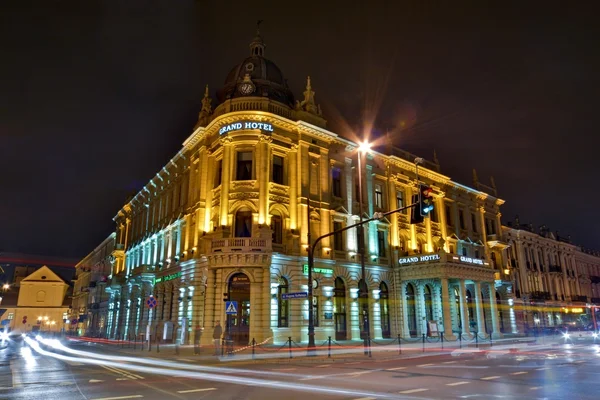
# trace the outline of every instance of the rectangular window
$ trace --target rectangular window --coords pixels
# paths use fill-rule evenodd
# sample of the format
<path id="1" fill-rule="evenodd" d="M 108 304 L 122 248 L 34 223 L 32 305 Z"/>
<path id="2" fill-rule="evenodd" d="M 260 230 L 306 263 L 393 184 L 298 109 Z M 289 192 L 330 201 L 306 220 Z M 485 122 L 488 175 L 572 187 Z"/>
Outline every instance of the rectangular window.
<path id="1" fill-rule="evenodd" d="M 383 206 L 383 199 L 382 186 L 378 184 L 376 184 L 375 187 L 375 206 L 379 208 L 382 208 Z"/>
<path id="2" fill-rule="evenodd" d="M 280 216 L 276 215 L 271 217 L 272 240 L 273 244 L 282 244 L 283 235 L 282 233 L 283 229 L 282 223 L 282 219 Z"/>
<path id="3" fill-rule="evenodd" d="M 451 206 L 450 205 L 446 205 L 445 208 L 446 218 L 447 224 L 448 226 L 452 226 L 454 225 L 453 222 Z"/>
<path id="4" fill-rule="evenodd" d="M 476 233 L 478 232 L 477 227 L 476 218 L 475 214 L 471 214 L 471 218 L 472 228 L 473 232 Z"/>
<path id="5" fill-rule="evenodd" d="M 378 249 L 378 253 L 379 257 L 386 257 L 386 250 L 385 231 L 378 230 L 377 233 Z"/>
<path id="6" fill-rule="evenodd" d="M 251 151 L 246 151 L 242 152 L 237 152 L 237 163 L 236 180 L 240 181 L 241 180 L 252 180 L 252 169 L 253 155 Z"/>
<path id="7" fill-rule="evenodd" d="M 339 251 L 343 251 L 344 250 L 343 241 L 343 233 L 339 232 L 339 233 L 334 234 L 334 249 Z M 341 222 L 334 221 L 333 226 L 334 231 L 337 231 L 343 228 L 343 226 Z"/>
<path id="8" fill-rule="evenodd" d="M 398 209 L 403 207 L 405 206 L 404 201 L 404 192 L 400 190 L 399 189 L 396 193 L 396 198 L 397 202 L 396 206 Z M 408 211 L 406 210 L 405 210 L 401 212 L 405 214 Z"/>
<path id="9" fill-rule="evenodd" d="M 222 179 L 222 160 L 218 160 L 217 163 L 215 173 L 215 183 L 214 187 L 217 187 L 221 185 Z"/>
<path id="10" fill-rule="evenodd" d="M 463 230 L 465 229 L 464 213 L 463 210 L 459 210 L 459 219 L 460 229 Z"/>
<path id="11" fill-rule="evenodd" d="M 338 168 L 334 168 L 332 172 L 332 190 L 333 196 L 340 197 L 342 197 L 341 188 L 341 170 Z"/>
<path id="12" fill-rule="evenodd" d="M 284 184 L 284 158 L 280 156 L 275 155 L 273 158 L 272 175 L 272 181 L 275 183 L 280 184 Z"/>

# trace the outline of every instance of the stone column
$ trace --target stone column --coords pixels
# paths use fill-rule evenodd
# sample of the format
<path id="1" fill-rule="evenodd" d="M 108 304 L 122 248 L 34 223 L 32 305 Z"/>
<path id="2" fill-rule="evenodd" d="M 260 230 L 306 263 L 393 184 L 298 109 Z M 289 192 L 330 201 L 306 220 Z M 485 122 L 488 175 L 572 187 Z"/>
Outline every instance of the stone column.
<path id="1" fill-rule="evenodd" d="M 454 340 L 455 338 L 452 331 L 452 322 L 450 306 L 449 286 L 448 279 L 444 278 L 441 278 L 441 302 L 443 314 L 443 318 L 444 336 L 450 340 Z"/>
<path id="2" fill-rule="evenodd" d="M 493 331 L 492 338 L 502 338 L 503 334 L 500 331 L 499 317 L 498 312 L 496 300 L 496 290 L 493 282 L 489 283 L 489 287 L 490 307 L 492 315 L 492 323 Z"/>
<path id="3" fill-rule="evenodd" d="M 417 284 L 416 291 L 416 299 L 417 316 L 416 314 L 417 320 L 417 334 L 420 336 L 425 333 L 426 335 L 427 331 L 426 308 L 424 294 L 424 284 Z"/>
<path id="4" fill-rule="evenodd" d="M 477 331 L 480 336 L 486 337 L 487 332 L 485 332 L 485 319 L 483 313 L 483 304 L 481 296 L 481 287 L 480 282 L 474 282 L 475 297 L 476 305 L 476 309 L 477 321 L 478 331 Z"/>
<path id="5" fill-rule="evenodd" d="M 290 214 L 290 229 L 297 229 L 299 225 L 303 225 L 298 220 L 298 186 L 297 163 L 298 146 L 294 144 L 291 148 L 287 155 L 288 175 L 287 180 L 287 184 L 289 187 L 289 196 L 290 206 L 289 210 Z"/>
<path id="6" fill-rule="evenodd" d="M 406 338 L 410 338 L 410 333 L 408 321 L 408 314 L 407 295 L 406 293 L 407 283 L 402 281 L 401 286 L 401 292 L 400 299 L 402 306 L 402 333 L 402 337 Z"/>
<path id="7" fill-rule="evenodd" d="M 468 312 L 466 298 L 466 285 L 464 280 L 460 278 L 459 282 L 460 304 L 461 318 L 462 332 L 467 338 L 471 338 L 469 323 Z"/>
<path id="8" fill-rule="evenodd" d="M 257 169 L 256 167 L 257 173 L 255 179 L 258 179 L 259 193 L 258 207 L 259 209 L 259 217 L 258 222 L 262 225 L 267 224 L 268 214 L 268 187 L 270 179 L 269 145 L 271 141 L 271 137 L 264 135 L 260 135 L 256 153 L 257 157 Z"/>
<path id="9" fill-rule="evenodd" d="M 229 202 L 229 190 L 231 178 L 231 168 L 235 160 L 232 159 L 233 147 L 231 138 L 221 138 L 221 142 L 223 146 L 222 170 L 221 185 L 220 213 L 219 220 L 220 226 L 228 226 Z"/>

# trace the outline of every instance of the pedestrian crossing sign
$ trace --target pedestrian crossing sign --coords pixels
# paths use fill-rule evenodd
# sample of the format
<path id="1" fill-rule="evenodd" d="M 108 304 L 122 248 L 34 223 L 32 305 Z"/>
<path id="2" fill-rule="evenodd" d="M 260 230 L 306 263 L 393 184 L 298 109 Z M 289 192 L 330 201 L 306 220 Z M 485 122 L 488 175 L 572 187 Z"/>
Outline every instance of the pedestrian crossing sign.
<path id="1" fill-rule="evenodd" d="M 237 315 L 237 301 L 226 301 L 226 314 L 229 315 Z"/>

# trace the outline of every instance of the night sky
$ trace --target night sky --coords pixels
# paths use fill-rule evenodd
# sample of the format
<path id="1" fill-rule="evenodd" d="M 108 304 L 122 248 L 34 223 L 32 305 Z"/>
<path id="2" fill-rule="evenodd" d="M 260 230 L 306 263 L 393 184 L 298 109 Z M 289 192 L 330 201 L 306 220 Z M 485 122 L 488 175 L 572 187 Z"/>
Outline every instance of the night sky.
<path id="1" fill-rule="evenodd" d="M 597 152 L 600 144 L 598 129 L 600 56 L 596 14 L 578 3 L 563 2 L 560 9 L 543 2 L 509 8 L 510 2 L 498 2 L 502 7 L 475 8 L 462 2 L 414 2 L 395 5 L 373 2 L 331 1 L 259 2 L 169 0 L 159 1 L 3 1 L 0 17 L 0 250 L 80 258 L 91 251 L 114 229 L 112 220 L 130 192 L 141 188 L 181 147 L 196 122 L 204 87 L 208 83 L 213 99 L 230 69 L 247 56 L 258 18 L 264 20 L 260 31 L 267 45 L 265 55 L 281 68 L 297 99 L 302 97 L 307 74 L 311 76 L 317 102 L 321 104 L 330 130 L 351 139 L 366 129 L 374 137 L 389 129 L 396 145 L 431 160 L 435 148 L 444 174 L 463 184 L 472 185 L 472 167 L 486 185 L 493 174 L 501 197 L 507 201 L 502 210 L 504 224 L 518 214 L 522 223 L 542 224 L 586 247 L 600 248 L 600 219 Z"/>

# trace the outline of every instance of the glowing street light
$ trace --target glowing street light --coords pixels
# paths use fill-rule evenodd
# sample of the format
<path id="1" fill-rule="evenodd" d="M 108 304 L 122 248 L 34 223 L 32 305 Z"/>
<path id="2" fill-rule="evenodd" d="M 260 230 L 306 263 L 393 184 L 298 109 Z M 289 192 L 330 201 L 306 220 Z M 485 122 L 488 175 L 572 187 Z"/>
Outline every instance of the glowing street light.
<path id="1" fill-rule="evenodd" d="M 5 283 L 2 288 L 3 288 L 4 291 L 7 291 L 10 287 L 11 286 L 7 283 Z"/>
<path id="2" fill-rule="evenodd" d="M 358 195 L 359 199 L 359 221 L 361 225 L 358 227 L 359 249 L 361 261 L 361 275 L 364 287 L 366 286 L 365 257 L 364 234 L 364 228 L 362 224 L 363 220 L 363 199 L 362 182 L 362 156 L 370 152 L 372 145 L 365 140 L 359 145 L 358 152 L 358 177 L 359 191 Z M 369 343 L 370 341 L 369 335 L 370 331 L 369 315 L 368 304 L 366 309 L 359 310 L 359 319 L 361 314 L 363 318 L 363 329 L 365 354 L 371 355 Z M 359 287 L 359 298 L 363 299 L 368 297 L 368 287 L 366 293 L 363 293 L 361 287 Z"/>

